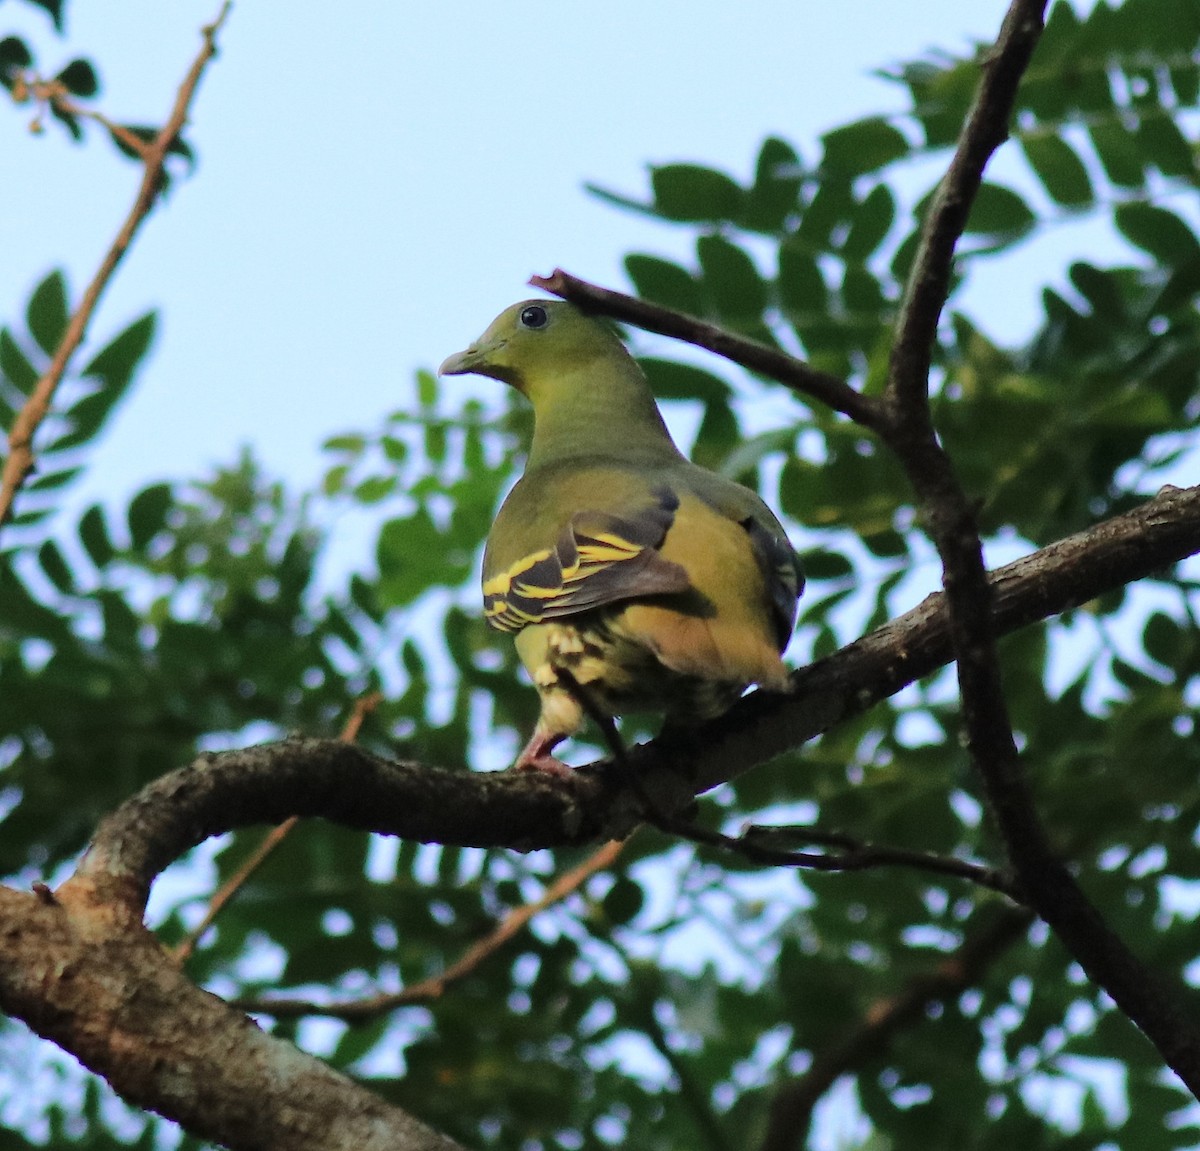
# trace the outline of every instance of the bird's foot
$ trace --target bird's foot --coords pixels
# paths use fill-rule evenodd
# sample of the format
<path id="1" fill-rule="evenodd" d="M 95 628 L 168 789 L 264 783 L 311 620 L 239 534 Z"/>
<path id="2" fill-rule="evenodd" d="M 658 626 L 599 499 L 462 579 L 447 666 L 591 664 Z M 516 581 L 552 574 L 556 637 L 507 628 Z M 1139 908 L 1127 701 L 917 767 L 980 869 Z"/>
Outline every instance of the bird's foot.
<path id="1" fill-rule="evenodd" d="M 562 734 L 548 732 L 539 727 L 533 734 L 519 755 L 513 766 L 513 770 L 538 772 L 562 779 L 571 778 L 573 773 L 569 767 L 552 755 L 553 749 L 565 738 Z"/>
<path id="2" fill-rule="evenodd" d="M 572 769 L 552 755 L 546 753 L 538 756 L 529 756 L 523 755 L 515 762 L 513 770 L 524 772 L 535 772 L 561 779 L 573 779 L 574 773 Z"/>

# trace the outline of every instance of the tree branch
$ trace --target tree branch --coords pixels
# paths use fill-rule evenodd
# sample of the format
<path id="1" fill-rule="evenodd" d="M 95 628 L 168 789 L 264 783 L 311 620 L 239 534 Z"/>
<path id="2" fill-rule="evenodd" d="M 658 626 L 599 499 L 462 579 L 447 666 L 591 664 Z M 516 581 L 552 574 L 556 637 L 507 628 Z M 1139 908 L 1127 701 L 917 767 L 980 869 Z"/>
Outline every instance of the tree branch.
<path id="1" fill-rule="evenodd" d="M 385 761 L 337 740 L 298 740 L 206 757 L 151 784 L 103 821 L 76 874 L 53 896 L 0 890 L 0 1008 L 77 1056 L 130 1100 L 165 1114 L 202 1134 L 218 1134 L 236 1149 L 275 1146 L 264 1134 L 278 1118 L 306 1127 L 285 1145 L 296 1150 L 386 1146 L 407 1151 L 452 1147 L 351 1085 L 317 1062 L 262 1034 L 243 1015 L 193 986 L 139 923 L 151 880 L 170 861 L 211 835 L 255 823 L 278 823 L 292 815 L 322 817 L 350 826 L 424 841 L 528 849 L 625 836 L 637 821 L 642 802 L 603 764 L 578 771 L 567 784 L 530 773 L 474 774 Z M 698 793 L 804 741 L 947 663 L 952 654 L 943 594 L 934 596 L 895 621 L 793 676 L 794 696 L 754 693 L 687 747 L 662 740 L 629 750 L 629 760 L 661 810 L 679 811 Z M 1000 634 L 1068 609 L 1200 551 L 1200 488 L 1165 490 L 1140 508 L 1040 551 L 993 574 L 995 627 Z M 379 1118 L 382 1144 L 360 1135 L 359 1119 Z M 227 1052 L 249 1043 L 253 1075 Z M 297 1099 L 314 1100 L 314 1111 L 296 1115 Z"/>
<path id="2" fill-rule="evenodd" d="M 295 827 L 299 821 L 294 815 L 269 831 L 251 854 L 225 883 L 216 891 L 199 923 L 170 951 L 173 959 L 179 966 L 186 962 L 205 933 L 229 902 Z M 343 743 L 354 743 L 366 717 L 382 701 L 382 693 L 371 692 L 357 700 L 339 738 Z"/>
<path id="3" fill-rule="evenodd" d="M 193 1133 L 238 1151 L 464 1151 L 461 1147 L 284 1040 L 273 1038 L 218 998 L 196 987 L 164 952 L 154 937 L 123 906 L 92 899 L 77 885 L 49 900 L 0 886 L 0 1005 L 104 1078 L 128 1101 L 174 1119 Z"/>
<path id="4" fill-rule="evenodd" d="M 203 45 L 179 88 L 171 114 L 161 130 L 150 144 L 138 143 L 143 172 L 134 203 L 70 320 L 51 362 L 15 418 L 8 437 L 9 452 L 0 475 L 0 528 L 12 517 L 14 498 L 36 465 L 31 440 L 46 415 L 71 358 L 84 339 L 90 320 L 108 283 L 159 196 L 168 151 L 184 126 L 193 96 L 207 64 L 217 52 L 216 37 L 231 8 L 230 0 L 226 0 L 217 18 L 202 29 Z"/>
<path id="5" fill-rule="evenodd" d="M 815 1105 L 841 1075 L 862 1070 L 863 1066 L 883 1055 L 898 1032 L 921 1023 L 930 1004 L 948 1001 L 979 981 L 991 965 L 1026 932 L 1034 916 L 1024 909 L 1004 908 L 997 911 L 991 921 L 930 971 L 913 977 L 897 994 L 878 1000 L 865 1011 L 858 1026 L 847 1033 L 840 1043 L 817 1055 L 806 1073 L 781 1089 L 771 1104 L 767 1132 L 759 1151 L 796 1151 L 805 1146 Z"/>
<path id="6" fill-rule="evenodd" d="M 679 339 L 707 350 L 783 384 L 806 399 L 813 399 L 869 428 L 879 429 L 884 410 L 876 399 L 861 394 L 836 376 L 814 369 L 796 357 L 748 338 L 739 336 L 689 315 L 584 281 L 560 269 L 556 269 L 548 276 L 532 276 L 529 284 L 588 309 L 635 325 L 645 330 Z"/>
<path id="7" fill-rule="evenodd" d="M 927 401 L 928 375 L 937 338 L 937 323 L 949 291 L 954 252 L 965 227 L 986 166 L 995 150 L 1008 139 L 1010 120 L 1018 86 L 1041 34 L 1046 0 L 1012 0 L 996 42 L 983 61 L 983 75 L 953 157 L 929 207 L 898 316 L 885 401 L 891 407 L 904 402 L 920 407 Z"/>
<path id="8" fill-rule="evenodd" d="M 1012 876 L 1004 870 L 933 853 L 865 843 L 849 836 L 815 830 L 813 838 L 836 844 L 840 849 L 833 852 L 809 852 L 777 848 L 764 842 L 786 832 L 790 838 L 806 839 L 807 827 L 786 828 L 752 825 L 736 837 L 704 828 L 688 821 L 669 817 L 655 823 L 660 829 L 702 845 L 728 851 L 764 865 L 823 871 L 857 871 L 896 866 L 967 880 L 996 891 L 1020 902 L 1022 898 Z"/>
<path id="9" fill-rule="evenodd" d="M 100 823 L 90 849 L 69 884 L 101 886 L 132 908 L 142 907 L 152 879 L 175 858 L 212 835 L 256 823 L 278 823 L 292 815 L 324 817 L 343 825 L 424 842 L 529 850 L 624 837 L 641 818 L 641 801 L 618 772 L 599 764 L 577 770 L 567 782 L 530 773 L 467 773 L 385 760 L 337 740 L 295 739 L 243 750 L 208 755 L 153 782 Z M 663 812 L 681 811 L 699 793 L 792 749 L 948 663 L 953 657 L 944 593 L 937 593 L 903 615 L 830 656 L 793 673 L 789 695 L 757 691 L 697 733 L 630 748 L 627 756 L 645 791 Z M 1001 635 L 1079 605 L 1200 551 L 1200 488 L 1167 488 L 1140 508 L 1047 547 L 993 573 L 995 630 Z"/>
<path id="10" fill-rule="evenodd" d="M 984 62 L 984 75 L 952 162 L 938 190 L 925 225 L 899 319 L 886 393 L 888 417 L 881 434 L 903 464 L 942 562 L 952 645 L 957 668 L 968 751 L 981 778 L 1017 878 L 1029 901 L 1088 974 L 1143 1031 L 1192 1093 L 1200 1099 L 1200 1031 L 1189 1021 L 1183 986 L 1148 969 L 1107 925 L 1055 853 L 1039 817 L 1016 747 L 996 647 L 998 632 L 974 509 L 935 433 L 928 404 L 928 375 L 939 316 L 947 294 L 954 249 L 991 154 L 1005 138 L 1018 84 L 1040 34 L 1044 0 L 1012 0 L 996 44 Z"/>

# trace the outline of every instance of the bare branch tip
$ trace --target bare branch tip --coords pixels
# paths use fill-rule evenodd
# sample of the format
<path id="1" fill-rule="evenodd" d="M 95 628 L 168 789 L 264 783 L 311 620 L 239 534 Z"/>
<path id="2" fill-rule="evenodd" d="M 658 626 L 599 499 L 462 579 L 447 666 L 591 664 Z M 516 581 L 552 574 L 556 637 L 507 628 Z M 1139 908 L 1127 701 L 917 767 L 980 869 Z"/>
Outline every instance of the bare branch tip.
<path id="1" fill-rule="evenodd" d="M 535 274 L 529 278 L 528 285 L 550 293 L 561 296 L 565 290 L 566 273 L 560 268 L 556 267 L 546 276 Z"/>

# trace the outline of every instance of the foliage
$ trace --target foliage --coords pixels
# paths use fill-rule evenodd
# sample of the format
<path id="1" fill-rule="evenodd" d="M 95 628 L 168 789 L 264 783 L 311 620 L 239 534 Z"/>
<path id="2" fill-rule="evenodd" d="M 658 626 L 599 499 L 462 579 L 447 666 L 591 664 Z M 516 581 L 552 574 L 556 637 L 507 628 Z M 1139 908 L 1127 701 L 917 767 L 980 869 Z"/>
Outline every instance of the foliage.
<path id="1" fill-rule="evenodd" d="M 0 873 L 50 874 L 80 848 L 101 813 L 195 751 L 298 729 L 332 734 L 365 690 L 387 692 L 360 738 L 374 746 L 449 766 L 496 765 L 528 730 L 536 708 L 506 639 L 485 631 L 475 600 L 479 545 L 518 462 L 529 416 L 516 407 L 495 419 L 419 375 L 416 403 L 375 430 L 334 437 L 323 492 L 298 500 L 244 459 L 205 480 L 148 487 L 121 516 L 96 506 L 70 525 L 51 519 L 52 493 L 81 467 L 148 349 L 155 320 L 145 316 L 96 353 L 62 403 L 0 565 Z M 471 1147 L 751 1147 L 761 1140 L 774 1094 L 989 922 L 1002 898 L 963 882 L 900 869 L 852 874 L 772 872 L 642 830 L 611 875 L 599 876 L 439 1000 L 360 1024 L 275 1025 Z M 1066 218 L 1109 224 L 1132 245 L 1127 266 L 1075 265 L 1043 292 L 1043 320 L 1023 347 L 1000 347 L 983 317 L 954 310 L 939 332 L 935 420 L 997 550 L 1046 543 L 1134 505 L 1167 478 L 1195 471 L 1200 394 L 1200 239 L 1178 201 L 1197 187 L 1198 10 L 1147 0 L 1080 15 L 1058 2 L 1021 91 L 1010 152 L 1026 166 L 1012 184 L 987 183 L 971 218 L 956 275 L 1042 238 Z M 927 193 L 912 173 L 946 157 L 967 112 L 979 61 L 934 55 L 890 72 L 912 99 L 908 113 L 833 128 L 812 158 L 784 139 L 767 139 L 749 180 L 691 163 L 654 169 L 649 198 L 599 194 L 696 236 L 692 266 L 637 252 L 625 264 L 639 295 L 802 354 L 813 365 L 877 392 Z M 1192 974 L 1200 865 L 1200 750 L 1194 727 L 1200 691 L 1200 576 L 1193 562 L 1009 639 L 1002 648 L 1011 706 L 1044 819 L 1111 926 L 1164 971 Z M 867 1146 L 1176 1148 L 1197 1142 L 1197 1113 L 1132 1026 L 1082 976 L 1058 943 L 1036 926 L 988 966 L 976 984 L 854 1065 L 840 1099 L 866 1117 Z M 389 843 L 314 822 L 297 829 L 224 913 L 190 963 L 195 980 L 228 995 L 298 988 L 318 999 L 410 985 L 440 971 L 575 858 Z M 657 358 L 644 361 L 659 396 L 699 414 L 695 458 L 762 486 L 802 542 L 810 578 L 795 656 L 820 655 L 889 617 L 931 585 L 930 553 L 896 462 L 860 428 L 760 381 Z M 1000 863 L 1000 851 L 961 745 L 949 678 L 944 673 L 706 799 L 700 821 L 734 830 L 748 820 L 835 828 L 874 843 Z M 65 1146 L 150 1146 L 153 1138 L 92 1084 L 68 1107 L 70 1072 L 60 1070 L 35 1107 L 0 1119 Z M 67 322 L 67 286 L 55 273 L 32 291 L 24 332 L 0 332 L 0 418 L 5 428 Z M 257 841 L 246 832 L 199 853 L 160 894 L 162 938 L 176 941 Z M 323 525 L 364 508 L 379 522 L 375 572 L 322 581 Z M 0 1032 L 0 1083 L 27 1041 L 11 1026 Z M 766 402 L 779 418 L 763 435 L 743 432 Z"/>

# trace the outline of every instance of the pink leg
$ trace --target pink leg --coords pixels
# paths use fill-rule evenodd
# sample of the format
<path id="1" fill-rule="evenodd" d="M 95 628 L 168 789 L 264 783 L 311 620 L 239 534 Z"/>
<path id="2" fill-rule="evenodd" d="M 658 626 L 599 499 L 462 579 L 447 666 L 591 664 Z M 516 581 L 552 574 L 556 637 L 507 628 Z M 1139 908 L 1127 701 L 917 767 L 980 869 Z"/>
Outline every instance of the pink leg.
<path id="1" fill-rule="evenodd" d="M 514 763 L 514 771 L 535 771 L 561 778 L 571 778 L 572 770 L 551 754 L 552 750 L 565 738 L 564 734 L 547 732 L 539 723 L 534 732 Z"/>

